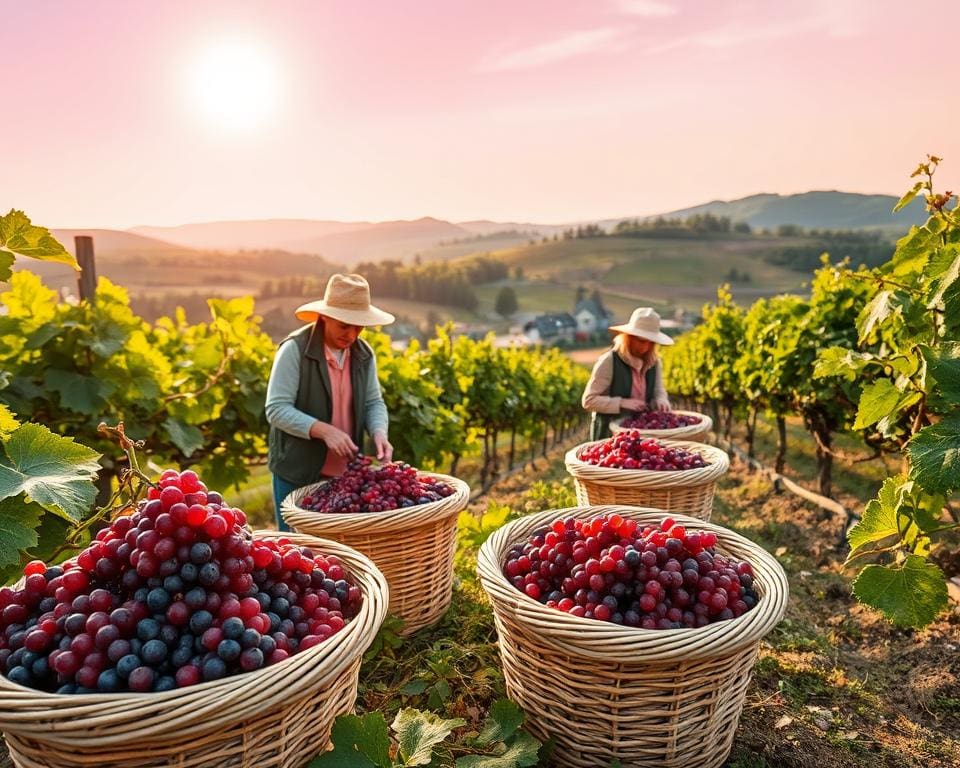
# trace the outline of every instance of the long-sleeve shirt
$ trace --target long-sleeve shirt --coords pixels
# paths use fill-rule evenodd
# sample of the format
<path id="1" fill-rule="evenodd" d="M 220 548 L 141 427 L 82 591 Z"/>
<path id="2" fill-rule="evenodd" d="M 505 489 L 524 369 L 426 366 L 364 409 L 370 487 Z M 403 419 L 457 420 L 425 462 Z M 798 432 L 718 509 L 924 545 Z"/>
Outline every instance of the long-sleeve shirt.
<path id="1" fill-rule="evenodd" d="M 586 410 L 606 414 L 618 414 L 622 411 L 621 403 L 623 398 L 609 394 L 613 378 L 614 365 L 612 356 L 617 353 L 611 349 L 598 359 L 593 369 L 582 398 L 582 407 Z M 652 401 L 655 405 L 663 403 L 669 407 L 669 399 L 663 382 L 662 363 L 659 359 L 655 365 L 655 389 Z M 643 375 L 638 372 L 634 377 L 634 392 L 637 388 L 637 380 L 643 381 Z M 636 399 L 645 399 L 642 396 Z"/>
<path id="2" fill-rule="evenodd" d="M 317 418 L 298 409 L 295 405 L 300 377 L 300 353 L 296 343 L 282 343 L 277 351 L 268 383 L 265 408 L 267 420 L 272 426 L 299 438 L 310 439 L 310 429 Z M 354 393 L 354 397 L 364 397 L 365 426 L 370 435 L 381 433 L 385 438 L 388 433 L 388 415 L 379 384 L 375 357 L 371 355 L 366 393 Z"/>

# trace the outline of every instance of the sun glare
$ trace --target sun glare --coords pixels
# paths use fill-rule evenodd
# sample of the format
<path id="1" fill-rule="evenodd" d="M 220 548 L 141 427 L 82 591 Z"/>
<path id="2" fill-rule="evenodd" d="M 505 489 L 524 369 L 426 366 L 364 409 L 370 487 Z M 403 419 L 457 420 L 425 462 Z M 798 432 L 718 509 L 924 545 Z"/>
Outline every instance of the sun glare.
<path id="1" fill-rule="evenodd" d="M 193 112 L 209 127 L 218 131 L 245 133 L 255 130 L 276 112 L 279 100 L 279 80 L 277 68 L 268 51 L 254 41 L 242 39 L 220 41 L 205 48 L 188 66 L 187 75 Z"/>

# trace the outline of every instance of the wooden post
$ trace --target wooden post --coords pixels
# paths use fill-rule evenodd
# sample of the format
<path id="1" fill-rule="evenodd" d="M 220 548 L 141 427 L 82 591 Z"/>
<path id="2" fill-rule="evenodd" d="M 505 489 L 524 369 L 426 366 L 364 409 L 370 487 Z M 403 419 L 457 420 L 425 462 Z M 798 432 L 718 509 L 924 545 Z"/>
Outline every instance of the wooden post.
<path id="1" fill-rule="evenodd" d="M 97 283 L 93 241 L 92 236 L 74 236 L 77 261 L 81 269 L 78 279 L 79 296 L 80 300 L 92 301 L 94 297 Z"/>

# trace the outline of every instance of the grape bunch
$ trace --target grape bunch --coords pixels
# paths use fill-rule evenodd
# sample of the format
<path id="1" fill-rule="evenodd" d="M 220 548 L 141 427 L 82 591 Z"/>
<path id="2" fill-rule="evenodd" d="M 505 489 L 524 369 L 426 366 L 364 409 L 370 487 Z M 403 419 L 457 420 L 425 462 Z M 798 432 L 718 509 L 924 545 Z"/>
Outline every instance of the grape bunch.
<path id="1" fill-rule="evenodd" d="M 325 513 L 358 513 L 379 512 L 434 502 L 454 494 L 454 489 L 448 484 L 430 476 L 419 476 L 416 469 L 403 462 L 390 462 L 375 467 L 370 457 L 360 456 L 350 462 L 344 474 L 325 483 L 301 499 L 298 506 L 304 509 Z"/>
<path id="2" fill-rule="evenodd" d="M 645 437 L 637 431 L 622 431 L 607 439 L 591 446 L 580 453 L 578 458 L 587 463 L 603 467 L 665 471 L 685 470 L 704 467 L 708 464 L 700 454 L 677 447 L 670 447 L 653 438 Z"/>
<path id="3" fill-rule="evenodd" d="M 696 416 L 667 411 L 646 410 L 634 413 L 619 422 L 620 426 L 627 429 L 666 430 L 689 426 L 700 423 L 702 419 Z"/>
<path id="4" fill-rule="evenodd" d="M 535 531 L 527 543 L 515 545 L 510 551 L 502 572 L 516 588 L 547 606 L 577 616 L 648 629 L 694 628 L 743 615 L 756 605 L 758 597 L 754 589 L 753 568 L 748 562 L 735 560 L 715 551 L 716 535 L 706 531 L 690 531 L 666 517 L 658 526 L 640 526 L 636 521 L 614 514 L 584 521 L 571 518 L 555 521 L 548 527 Z"/>
<path id="5" fill-rule="evenodd" d="M 219 493 L 209 491 L 193 471 L 167 470 L 132 514 L 118 517 L 74 558 L 54 567 L 35 560 L 25 566 L 22 589 L 0 588 L 0 672 L 17 684 L 59 693 L 165 691 L 275 664 L 334 635 L 356 614 L 362 599 L 360 589 L 347 580 L 343 564 L 334 556 L 326 557 L 282 538 L 276 541 L 253 540 L 243 510 L 225 505 Z"/>

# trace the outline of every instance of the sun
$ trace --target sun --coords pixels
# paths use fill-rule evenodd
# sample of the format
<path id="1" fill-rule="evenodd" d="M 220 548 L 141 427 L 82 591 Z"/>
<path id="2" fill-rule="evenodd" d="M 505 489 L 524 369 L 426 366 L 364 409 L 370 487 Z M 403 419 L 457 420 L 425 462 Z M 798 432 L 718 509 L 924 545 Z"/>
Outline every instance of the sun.
<path id="1" fill-rule="evenodd" d="M 189 64 L 186 71 L 192 112 L 208 127 L 219 132 L 244 133 L 253 132 L 275 114 L 279 103 L 280 78 L 277 67 L 268 50 L 256 41 L 238 38 L 221 40 L 204 47 Z"/>

